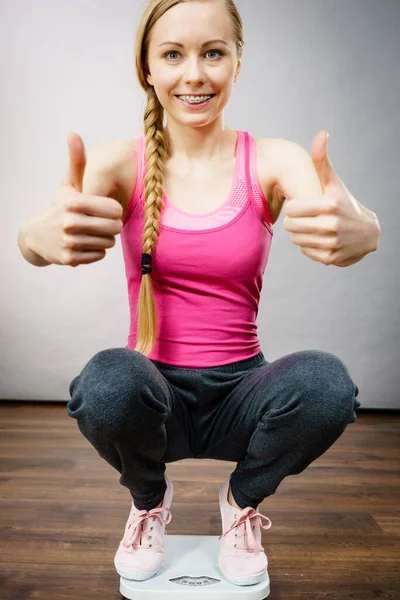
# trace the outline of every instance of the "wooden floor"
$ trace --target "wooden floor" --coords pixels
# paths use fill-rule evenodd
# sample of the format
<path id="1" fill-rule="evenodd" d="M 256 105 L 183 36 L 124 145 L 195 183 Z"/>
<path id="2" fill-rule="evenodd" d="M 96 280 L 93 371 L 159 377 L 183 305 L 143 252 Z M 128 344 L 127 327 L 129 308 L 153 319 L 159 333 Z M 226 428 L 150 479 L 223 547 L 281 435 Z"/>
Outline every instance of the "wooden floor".
<path id="1" fill-rule="evenodd" d="M 78 430 L 76 421 L 67 416 L 65 404 L 2 402 L 0 406 L 0 523 L 1 527 L 0 556 L 0 600 L 120 600 L 119 577 L 114 568 L 113 558 L 122 535 L 131 504 L 129 492 L 119 484 L 119 474 L 102 459 Z M 358 411 L 358 418 L 329 450 L 299 475 L 287 477 L 273 495 L 264 500 L 258 510 L 272 520 L 272 529 L 262 532 L 263 545 L 268 557 L 271 592 L 267 600 L 339 600 L 400 599 L 400 412 Z M 171 534 L 221 535 L 221 526 L 218 501 L 219 486 L 235 468 L 235 463 L 210 460 L 185 460 L 167 465 L 167 474 L 174 484 L 172 519 L 166 530 Z"/>

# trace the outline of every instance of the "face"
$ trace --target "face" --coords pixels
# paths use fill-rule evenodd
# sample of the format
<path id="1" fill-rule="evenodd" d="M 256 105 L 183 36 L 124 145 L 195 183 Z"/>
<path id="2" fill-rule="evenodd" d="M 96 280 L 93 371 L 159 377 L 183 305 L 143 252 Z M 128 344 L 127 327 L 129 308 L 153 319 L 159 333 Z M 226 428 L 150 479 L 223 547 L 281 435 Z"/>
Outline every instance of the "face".
<path id="1" fill-rule="evenodd" d="M 156 23 L 152 32 L 149 45 L 148 60 L 150 74 L 147 77 L 148 83 L 153 86 L 160 102 L 170 117 L 182 123 L 203 125 L 214 120 L 227 104 L 240 71 L 241 61 L 238 60 L 232 20 L 223 3 L 219 1 L 181 3 L 168 10 Z M 214 95 L 206 103 L 193 105 L 178 98 L 179 95 Z"/>

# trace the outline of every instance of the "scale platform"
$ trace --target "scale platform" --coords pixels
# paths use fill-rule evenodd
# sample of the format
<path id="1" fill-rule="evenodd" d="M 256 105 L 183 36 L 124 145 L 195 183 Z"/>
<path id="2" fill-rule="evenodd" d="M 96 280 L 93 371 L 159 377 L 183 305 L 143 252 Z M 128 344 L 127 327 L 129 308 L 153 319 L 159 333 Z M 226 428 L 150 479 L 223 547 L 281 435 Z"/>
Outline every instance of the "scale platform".
<path id="1" fill-rule="evenodd" d="M 235 585 L 225 579 L 218 566 L 218 556 L 220 548 L 220 542 L 217 536 L 179 535 L 166 535 L 164 540 L 166 557 L 163 566 L 155 575 L 144 581 L 136 581 L 120 577 L 120 594 L 129 600 L 163 600 L 167 598 L 174 599 L 178 597 L 187 600 L 264 600 L 270 594 L 270 580 L 267 572 L 261 582 L 251 585 Z"/>

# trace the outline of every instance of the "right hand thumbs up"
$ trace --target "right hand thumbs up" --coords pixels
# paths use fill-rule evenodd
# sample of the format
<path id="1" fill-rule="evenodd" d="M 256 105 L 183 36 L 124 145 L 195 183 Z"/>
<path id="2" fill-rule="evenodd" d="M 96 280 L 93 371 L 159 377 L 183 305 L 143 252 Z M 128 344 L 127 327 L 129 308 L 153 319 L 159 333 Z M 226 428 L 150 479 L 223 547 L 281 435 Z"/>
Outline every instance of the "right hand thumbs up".
<path id="1" fill-rule="evenodd" d="M 115 246 L 115 236 L 121 232 L 123 225 L 122 221 L 123 211 L 121 204 L 112 198 L 82 192 L 84 175 L 87 164 L 85 148 L 82 138 L 78 134 L 72 133 L 67 138 L 69 153 L 69 168 L 64 179 L 51 200 L 30 218 L 27 228 L 26 244 L 36 253 L 50 263 L 75 267 L 81 264 L 87 264 L 101 260 L 106 256 L 106 249 Z M 107 179 L 108 175 L 95 164 L 90 164 L 92 178 L 99 189 L 109 188 Z"/>

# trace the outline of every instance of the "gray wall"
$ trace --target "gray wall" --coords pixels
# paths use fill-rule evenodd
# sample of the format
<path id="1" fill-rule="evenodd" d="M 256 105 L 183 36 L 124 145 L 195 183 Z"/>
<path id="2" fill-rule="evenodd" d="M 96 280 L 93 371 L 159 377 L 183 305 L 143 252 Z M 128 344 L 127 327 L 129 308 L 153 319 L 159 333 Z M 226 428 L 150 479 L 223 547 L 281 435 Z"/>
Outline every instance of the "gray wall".
<path id="1" fill-rule="evenodd" d="M 399 220 L 398 167 L 399 124 L 400 4 L 397 0 L 236 0 L 244 20 L 247 45 L 242 72 L 224 116 L 227 126 L 250 131 L 255 137 L 280 137 L 296 141 L 309 150 L 315 134 L 322 128 L 330 132 L 329 153 L 335 169 L 357 199 L 378 214 L 382 229 L 379 250 L 350 268 L 327 267 L 304 256 L 283 227 L 284 210 L 277 223 L 257 320 L 262 349 L 268 361 L 302 349 L 323 349 L 341 357 L 360 389 L 359 398 L 363 407 L 399 408 L 399 251 Z M 2 219 L 1 224 L 1 332 L 0 399 L 68 400 L 68 384 L 94 354 L 102 349 L 126 345 L 129 325 L 128 301 L 120 238 L 102 261 L 75 269 L 58 266 L 37 268 L 24 261 L 16 242 L 19 224 L 50 198 L 67 169 L 67 135 L 78 131 L 88 147 L 103 141 L 141 136 L 145 96 L 135 79 L 133 68 L 134 35 L 143 3 L 130 0 L 72 0 L 68 3 L 45 0 L 2 0 L 0 7 L 1 93 L 0 100 L 1 129 L 0 146 Z"/>

